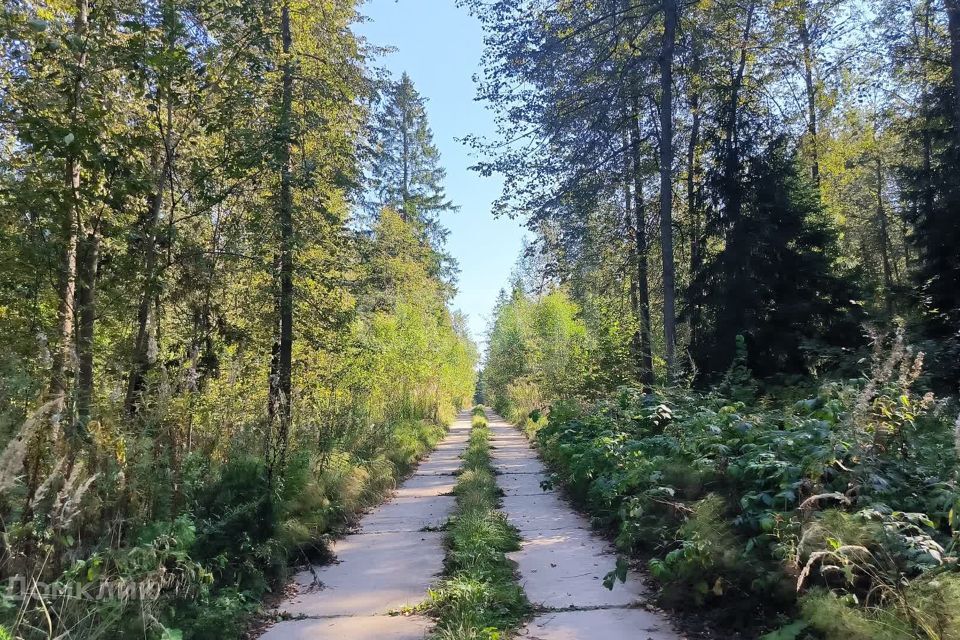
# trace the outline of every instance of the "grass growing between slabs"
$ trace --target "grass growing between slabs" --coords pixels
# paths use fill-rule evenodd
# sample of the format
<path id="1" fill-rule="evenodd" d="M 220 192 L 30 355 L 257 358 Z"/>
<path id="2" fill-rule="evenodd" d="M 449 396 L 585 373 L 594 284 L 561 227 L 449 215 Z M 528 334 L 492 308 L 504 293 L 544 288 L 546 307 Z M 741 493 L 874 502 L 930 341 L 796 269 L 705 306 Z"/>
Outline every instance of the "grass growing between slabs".
<path id="1" fill-rule="evenodd" d="M 438 619 L 433 638 L 445 640 L 494 640 L 508 636 L 530 612 L 530 606 L 522 589 L 517 582 L 514 567 L 504 554 L 520 549 L 520 535 L 497 509 L 501 493 L 497 486 L 489 455 L 489 429 L 482 407 L 474 409 L 469 446 L 464 455 L 464 466 L 454 490 L 457 501 L 457 508 L 448 528 L 445 576 L 429 594 L 427 609 Z"/>

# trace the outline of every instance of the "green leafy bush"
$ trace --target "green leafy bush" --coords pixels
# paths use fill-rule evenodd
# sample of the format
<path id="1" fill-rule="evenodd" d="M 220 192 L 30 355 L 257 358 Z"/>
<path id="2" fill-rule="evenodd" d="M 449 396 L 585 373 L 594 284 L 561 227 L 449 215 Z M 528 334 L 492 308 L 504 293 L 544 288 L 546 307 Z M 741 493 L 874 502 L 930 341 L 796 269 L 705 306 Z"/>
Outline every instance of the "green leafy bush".
<path id="1" fill-rule="evenodd" d="M 647 556 L 665 603 L 677 608 L 709 606 L 714 617 L 739 628 L 782 614 L 799 615 L 823 638 L 867 637 L 875 625 L 910 630 L 908 637 L 949 638 L 950 616 L 933 614 L 924 592 L 952 594 L 957 494 L 952 411 L 913 389 L 920 364 L 908 349 L 895 345 L 890 353 L 876 355 L 871 375 L 859 380 L 826 383 L 807 398 L 756 397 L 758 387 L 735 368 L 720 387 L 706 394 L 677 388 L 650 393 L 627 387 L 588 408 L 574 411 L 569 403 L 558 407 L 535 435 L 546 460 L 573 497 L 592 514 L 595 524 L 612 529 L 622 552 Z M 824 601 L 843 609 L 842 615 L 819 614 Z"/>

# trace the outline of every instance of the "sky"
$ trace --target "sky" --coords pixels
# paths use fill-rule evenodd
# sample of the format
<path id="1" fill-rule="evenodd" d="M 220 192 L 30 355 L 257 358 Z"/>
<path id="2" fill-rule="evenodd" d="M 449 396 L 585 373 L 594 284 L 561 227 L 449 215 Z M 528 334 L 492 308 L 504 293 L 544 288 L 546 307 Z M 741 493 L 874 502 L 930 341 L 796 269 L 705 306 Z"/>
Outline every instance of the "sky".
<path id="1" fill-rule="evenodd" d="M 447 172 L 446 187 L 448 196 L 461 210 L 446 215 L 443 222 L 450 231 L 447 248 L 459 263 L 458 293 L 452 306 L 467 314 L 473 340 L 481 344 L 497 294 L 506 285 L 521 249 L 524 233 L 520 221 L 493 217 L 492 203 L 500 195 L 502 183 L 496 178 L 485 178 L 468 169 L 478 158 L 458 139 L 470 134 L 491 136 L 494 132 L 493 117 L 481 103 L 475 101 L 476 89 L 472 77 L 478 71 L 483 44 L 483 33 L 479 22 L 464 8 L 457 7 L 454 0 L 368 0 L 360 10 L 370 19 L 356 29 L 374 45 L 395 47 L 395 51 L 384 56 L 379 62 L 397 77 L 404 71 L 409 74 L 418 90 L 427 100 L 427 111 L 436 144 Z"/>

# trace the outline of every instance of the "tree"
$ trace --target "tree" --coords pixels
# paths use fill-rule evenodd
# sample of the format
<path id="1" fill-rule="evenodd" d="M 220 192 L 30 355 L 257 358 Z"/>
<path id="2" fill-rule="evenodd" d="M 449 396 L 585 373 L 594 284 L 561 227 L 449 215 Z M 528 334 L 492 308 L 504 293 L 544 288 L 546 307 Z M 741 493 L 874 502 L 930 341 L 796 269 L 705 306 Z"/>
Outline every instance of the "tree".
<path id="1" fill-rule="evenodd" d="M 707 376 L 725 371 L 734 360 L 737 335 L 746 336 L 750 367 L 757 376 L 805 372 L 808 362 L 806 350 L 856 345 L 859 341 L 857 296 L 848 279 L 836 273 L 837 246 L 835 233 L 824 219 L 815 188 L 799 172 L 796 158 L 780 140 L 748 161 L 741 216 L 729 228 L 723 250 L 707 262 L 695 285 L 705 322 L 691 350 L 699 371 Z"/>
<path id="2" fill-rule="evenodd" d="M 933 341 L 928 347 L 928 363 L 940 382 L 954 387 L 960 375 L 956 362 L 960 346 L 960 297 L 956 296 L 960 273 L 954 248 L 960 240 L 960 226 L 957 214 L 960 209 L 960 170 L 960 139 L 957 135 L 956 102 L 956 15 L 954 3 L 945 3 L 946 15 L 940 14 L 933 2 L 923 1 L 905 6 L 895 3 L 883 4 L 878 26 L 882 31 L 884 47 L 877 68 L 885 64 L 906 99 L 903 103 L 888 99 L 890 117 L 903 142 L 894 164 L 900 204 L 909 233 L 908 246 L 915 248 L 915 259 L 910 260 L 910 278 L 914 284 L 911 319 L 920 334 Z"/>
<path id="3" fill-rule="evenodd" d="M 922 168 L 906 167 L 903 173 L 908 198 L 913 202 L 911 218 L 916 230 L 913 240 L 918 250 L 918 263 L 915 276 L 919 290 L 923 321 L 927 334 L 939 342 L 939 346 L 932 355 L 932 366 L 948 380 L 954 382 L 960 378 L 956 355 L 960 350 L 960 264 L 957 259 L 956 247 L 960 239 L 960 151 L 950 126 L 932 126 L 930 133 L 933 152 L 931 165 Z M 949 122 L 950 98 L 952 92 L 948 86 L 935 87 L 930 101 L 932 112 L 931 122 L 939 123 Z M 929 206 L 923 206 L 928 197 Z"/>
<path id="4" fill-rule="evenodd" d="M 515 286 L 510 296 L 502 292 L 490 326 L 484 372 L 485 392 L 499 412 L 521 420 L 532 410 L 541 409 L 552 401 L 577 394 L 587 379 L 592 356 L 586 327 L 579 315 L 579 309 L 563 290 L 555 290 L 537 298 L 529 298 L 521 288 Z"/>
<path id="5" fill-rule="evenodd" d="M 649 201 L 644 195 L 657 189 L 649 184 L 657 169 L 657 148 L 652 144 L 658 120 L 647 107 L 658 89 L 649 79 L 656 78 L 657 58 L 644 53 L 659 46 L 651 25 L 653 7 L 623 0 L 554 5 L 524 0 L 507 3 L 472 0 L 466 3 L 488 28 L 484 76 L 478 95 L 500 114 L 498 140 L 471 140 L 488 157 L 475 168 L 485 175 L 500 173 L 506 178 L 503 195 L 495 207 L 498 212 L 526 217 L 531 230 L 552 229 L 548 250 L 572 255 L 584 250 L 586 221 L 595 214 L 615 216 L 622 236 L 631 240 L 618 245 L 631 256 L 625 275 L 634 294 L 632 308 L 637 330 L 634 346 L 636 375 L 651 381 L 653 376 L 652 338 L 648 266 L 652 243 L 648 238 Z"/>
<path id="6" fill-rule="evenodd" d="M 102 575 L 140 581 L 144 575 L 181 575 L 193 585 L 162 586 L 160 597 L 132 605 L 119 601 L 82 607 L 59 596 L 27 601 L 2 627 L 18 636 L 41 627 L 55 635 L 159 636 L 174 628 L 191 637 L 234 637 L 245 622 L 222 599 L 257 598 L 280 579 L 287 554 L 329 529 L 339 513 L 349 518 L 420 456 L 474 391 L 476 353 L 462 316 L 448 308 L 453 283 L 437 275 L 437 251 L 425 240 L 423 227 L 384 207 L 372 231 L 358 225 L 355 208 L 366 188 L 363 170 L 374 82 L 364 42 L 352 29 L 359 18 L 355 1 L 256 3 L 214 0 L 135 2 L 70 0 L 11 2 L 0 15 L 0 297 L 0 427 L 4 475 L 0 516 L 19 531 L 7 544 L 0 571 L 60 584 L 87 561 Z M 409 130 L 425 145 L 417 168 L 408 156 L 407 212 L 428 216 L 447 200 L 420 188 L 443 175 L 423 118 Z M 359 480 L 349 498 L 326 480 L 332 467 Z M 244 539 L 221 535 L 241 523 Z"/>
<path id="7" fill-rule="evenodd" d="M 944 0 L 947 14 L 950 48 L 950 63 L 953 81 L 953 88 L 954 100 L 952 112 L 953 119 L 954 135 L 957 146 L 960 147 L 960 2 L 956 0 Z"/>
<path id="8" fill-rule="evenodd" d="M 669 378 L 674 374 L 676 363 L 675 359 L 676 337 L 675 282 L 673 248 L 673 168 L 674 152 L 673 119 L 673 76 L 674 54 L 679 16 L 678 0 L 663 0 L 663 33 L 659 59 L 660 81 L 659 111 L 660 115 L 659 169 L 660 173 L 660 218 L 663 285 L 663 321 L 666 363 Z"/>
<path id="9" fill-rule="evenodd" d="M 370 185 L 373 197 L 372 206 L 376 215 L 382 207 L 391 207 L 400 213 L 404 220 L 419 227 L 426 238 L 439 250 L 442 246 L 446 233 L 438 221 L 442 213 L 456 210 L 455 206 L 447 199 L 444 188 L 445 170 L 440 163 L 440 154 L 434 143 L 426 112 L 426 102 L 416 89 L 408 74 L 404 72 L 398 81 L 389 81 L 385 88 L 372 125 L 373 151 L 371 160 Z"/>

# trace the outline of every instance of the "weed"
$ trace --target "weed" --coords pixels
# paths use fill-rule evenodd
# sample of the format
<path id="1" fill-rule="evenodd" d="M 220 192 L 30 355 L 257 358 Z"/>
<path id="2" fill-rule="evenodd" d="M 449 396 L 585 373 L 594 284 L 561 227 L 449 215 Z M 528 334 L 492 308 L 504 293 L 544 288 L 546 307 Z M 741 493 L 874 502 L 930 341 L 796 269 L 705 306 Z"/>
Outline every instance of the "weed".
<path id="1" fill-rule="evenodd" d="M 519 549 L 519 534 L 497 510 L 500 494 L 489 462 L 489 431 L 484 417 L 476 415 L 467 450 L 464 455 L 464 466 L 454 490 L 457 500 L 457 510 L 449 524 L 447 537 L 448 551 L 445 563 L 445 576 L 437 586 L 430 591 L 427 606 L 438 621 L 433 637 L 442 640 L 495 640 L 517 627 L 529 611 L 529 605 L 521 587 L 517 584 L 515 571 L 505 554 Z"/>

